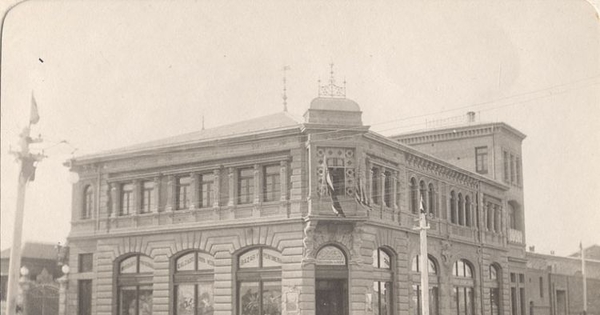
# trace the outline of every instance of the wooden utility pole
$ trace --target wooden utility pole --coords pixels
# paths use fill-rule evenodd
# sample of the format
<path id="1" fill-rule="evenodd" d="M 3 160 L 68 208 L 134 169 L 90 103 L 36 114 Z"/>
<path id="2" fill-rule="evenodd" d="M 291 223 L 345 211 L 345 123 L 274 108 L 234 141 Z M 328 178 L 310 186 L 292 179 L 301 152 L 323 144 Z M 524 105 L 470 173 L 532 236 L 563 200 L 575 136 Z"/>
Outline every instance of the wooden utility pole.
<path id="1" fill-rule="evenodd" d="M 39 117 L 35 100 L 32 95 L 31 113 L 29 125 L 25 127 L 20 135 L 20 144 L 21 150 L 18 152 L 14 152 L 20 165 L 20 171 L 18 177 L 18 181 L 17 202 L 15 214 L 15 219 L 13 227 L 13 236 L 10 254 L 7 291 L 7 315 L 16 315 L 18 290 L 21 260 L 21 249 L 25 196 L 26 186 L 28 182 L 33 181 L 35 174 L 35 164 L 43 159 L 43 154 L 32 154 L 29 150 L 29 144 L 34 143 L 41 142 L 41 139 L 32 139 L 30 136 L 30 127 L 39 121 Z"/>
<path id="2" fill-rule="evenodd" d="M 585 266 L 585 251 L 581 241 L 580 245 L 581 255 L 582 272 L 583 292 L 583 315 L 587 315 L 587 284 Z"/>
<path id="3" fill-rule="evenodd" d="M 427 231 L 430 227 L 427 223 L 427 215 L 424 204 L 423 195 L 420 196 L 419 226 L 414 228 L 414 230 L 420 230 L 420 258 L 419 265 L 420 263 L 421 286 L 421 315 L 429 315 L 429 272 L 428 270 L 429 264 L 427 242 Z"/>

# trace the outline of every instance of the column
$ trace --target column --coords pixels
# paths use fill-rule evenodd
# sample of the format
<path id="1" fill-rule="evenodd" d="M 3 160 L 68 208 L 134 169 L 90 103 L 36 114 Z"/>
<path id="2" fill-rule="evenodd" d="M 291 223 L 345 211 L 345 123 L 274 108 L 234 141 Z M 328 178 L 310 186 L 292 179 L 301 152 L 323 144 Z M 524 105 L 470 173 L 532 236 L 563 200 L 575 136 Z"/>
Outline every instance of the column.
<path id="1" fill-rule="evenodd" d="M 169 212 L 171 212 L 175 210 L 175 198 L 176 196 L 175 191 L 176 187 L 175 182 L 175 177 L 174 175 L 170 175 L 168 176 L 167 187 L 167 195 L 166 206 L 165 210 Z"/>
<path id="2" fill-rule="evenodd" d="M 120 200 L 119 185 L 116 183 L 110 183 L 110 188 L 111 208 L 111 212 L 110 217 L 114 217 L 113 218 L 117 216 L 119 211 L 120 211 Z"/>
<path id="3" fill-rule="evenodd" d="M 392 205 L 388 205 L 385 201 L 386 197 L 387 186 L 386 188 L 386 176 L 385 172 L 383 168 L 381 168 L 380 171 L 380 188 L 381 204 L 386 207 L 390 207 Z"/>
<path id="4" fill-rule="evenodd" d="M 159 212 L 161 199 L 160 198 L 161 191 L 160 182 L 160 176 L 156 176 L 154 179 L 154 205 L 151 211 L 155 213 Z"/>
<path id="5" fill-rule="evenodd" d="M 259 204 L 261 201 L 261 196 L 262 188 L 260 184 L 261 183 L 260 179 L 261 179 L 260 169 L 260 165 L 256 164 L 255 163 L 253 172 L 254 174 L 253 180 L 254 194 L 254 204 Z"/>
<path id="6" fill-rule="evenodd" d="M 132 182 L 133 188 L 133 193 L 132 195 L 134 208 L 132 212 L 132 215 L 136 215 L 140 213 L 141 213 L 142 201 L 141 195 L 142 191 L 142 188 L 140 184 L 140 180 L 135 180 Z"/>
<path id="7" fill-rule="evenodd" d="M 235 188 L 235 169 L 231 167 L 230 167 L 228 171 L 229 189 L 229 197 L 228 206 L 232 207 L 233 206 L 235 205 L 235 195 L 236 197 Z"/>
<path id="8" fill-rule="evenodd" d="M 189 190 L 190 196 L 190 204 L 188 208 L 191 210 L 200 208 L 199 207 L 199 193 L 198 195 L 199 187 L 198 189 L 199 181 L 199 174 L 198 174 L 194 172 L 190 173 L 190 187 L 189 185 L 190 192 Z"/>
<path id="9" fill-rule="evenodd" d="M 282 201 L 286 201 L 287 199 L 288 185 L 287 181 L 288 179 L 287 172 L 288 174 L 287 167 L 287 161 L 281 161 L 280 164 L 280 185 L 281 195 L 280 200 Z"/>
<path id="10" fill-rule="evenodd" d="M 213 198 L 213 207 L 217 208 L 218 206 L 219 208 L 220 190 L 220 169 L 215 169 L 213 172 L 213 177 L 214 175 L 213 182 L 213 192 L 212 190 Z"/>

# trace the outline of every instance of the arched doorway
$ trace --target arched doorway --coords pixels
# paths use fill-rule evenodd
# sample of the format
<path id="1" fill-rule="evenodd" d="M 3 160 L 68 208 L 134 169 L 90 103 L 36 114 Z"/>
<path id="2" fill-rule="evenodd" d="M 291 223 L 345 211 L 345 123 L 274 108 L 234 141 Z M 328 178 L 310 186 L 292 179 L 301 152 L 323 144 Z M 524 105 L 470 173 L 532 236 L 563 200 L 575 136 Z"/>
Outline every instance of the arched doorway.
<path id="1" fill-rule="evenodd" d="M 332 245 L 328 245 L 320 249 L 316 256 L 316 272 L 315 287 L 316 315 L 348 315 L 348 276 L 347 259 L 343 251 L 337 247 Z"/>

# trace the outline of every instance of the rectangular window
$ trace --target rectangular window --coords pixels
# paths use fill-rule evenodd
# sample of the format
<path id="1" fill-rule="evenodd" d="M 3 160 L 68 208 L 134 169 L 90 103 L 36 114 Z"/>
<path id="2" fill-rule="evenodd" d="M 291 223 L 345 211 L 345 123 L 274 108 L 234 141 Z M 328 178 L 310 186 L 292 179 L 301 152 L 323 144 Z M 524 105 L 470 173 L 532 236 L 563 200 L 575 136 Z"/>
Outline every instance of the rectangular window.
<path id="1" fill-rule="evenodd" d="M 543 277 L 539 277 L 539 288 L 540 298 L 543 299 L 544 297 L 544 290 Z"/>
<path id="2" fill-rule="evenodd" d="M 486 146 L 484 147 L 479 147 L 475 148 L 476 162 L 476 172 L 482 174 L 487 174 L 488 172 L 488 147 Z"/>
<path id="3" fill-rule="evenodd" d="M 178 177 L 176 183 L 176 210 L 188 209 L 191 204 L 191 193 L 190 189 L 191 183 L 191 176 L 186 176 L 182 177 Z"/>
<path id="4" fill-rule="evenodd" d="M 510 154 L 510 183 L 513 185 L 516 179 L 515 172 L 515 158 L 513 154 Z"/>
<path id="5" fill-rule="evenodd" d="M 510 175 L 509 166 L 509 157 L 508 153 L 509 152 L 503 151 L 503 177 L 505 182 L 508 183 L 509 181 L 509 173 Z"/>
<path id="6" fill-rule="evenodd" d="M 374 167 L 373 169 L 372 167 L 372 181 L 371 186 L 372 198 L 373 202 L 376 206 L 380 204 L 381 197 L 380 180 L 380 171 L 379 169 Z"/>
<path id="7" fill-rule="evenodd" d="M 200 196 L 199 204 L 200 208 L 207 208 L 213 206 L 213 198 L 212 196 L 213 192 L 214 174 L 201 174 L 199 180 L 199 198 Z"/>
<path id="8" fill-rule="evenodd" d="M 238 204 L 249 204 L 253 202 L 254 188 L 254 171 L 251 167 L 246 169 L 240 169 L 238 172 L 238 185 L 237 190 L 238 200 Z"/>
<path id="9" fill-rule="evenodd" d="M 92 301 L 92 280 L 78 280 L 78 306 L 77 315 L 92 315 L 91 309 Z"/>
<path id="10" fill-rule="evenodd" d="M 519 274 L 519 281 L 520 283 L 524 283 L 525 282 L 525 278 L 524 274 Z"/>
<path id="11" fill-rule="evenodd" d="M 490 315 L 499 315 L 499 288 L 490 288 Z"/>
<path id="12" fill-rule="evenodd" d="M 511 289 L 511 315 L 519 315 L 518 301 L 517 292 L 517 288 L 513 287 Z M 513 275 L 512 273 L 511 276 Z"/>
<path id="13" fill-rule="evenodd" d="M 271 165 L 263 167 L 263 172 L 264 176 L 263 181 L 263 201 L 270 202 L 279 200 L 281 192 L 280 177 L 280 172 L 279 165 Z"/>
<path id="14" fill-rule="evenodd" d="M 328 172 L 331 178 L 333 186 L 333 193 L 337 196 L 341 196 L 345 195 L 345 162 L 343 158 L 327 158 L 327 162 Z"/>
<path id="15" fill-rule="evenodd" d="M 438 290 L 437 286 L 432 286 L 430 283 L 429 292 L 429 315 L 438 315 Z M 414 315 L 422 315 L 421 298 L 421 294 L 420 285 L 413 285 L 413 300 L 415 304 Z"/>
<path id="16" fill-rule="evenodd" d="M 521 159 L 520 157 L 516 157 L 516 185 L 521 186 L 522 184 L 522 180 L 521 175 L 522 177 L 522 169 L 521 171 L 522 165 Z"/>
<path id="17" fill-rule="evenodd" d="M 384 202 L 387 207 L 392 207 L 392 196 L 393 192 L 392 175 L 390 172 L 387 171 L 384 173 L 385 177 L 385 185 L 383 191 L 384 189 Z M 429 207 L 430 211 L 431 209 L 431 204 Z"/>
<path id="18" fill-rule="evenodd" d="M 155 183 L 152 181 L 144 181 L 142 184 L 142 189 L 141 212 L 144 213 L 150 213 L 155 207 L 155 189 L 154 191 Z"/>
<path id="19" fill-rule="evenodd" d="M 392 294 L 391 290 L 392 286 L 390 282 L 377 281 L 373 283 L 373 289 L 374 293 L 372 297 L 372 305 L 374 314 L 381 315 L 388 315 L 392 314 L 391 310 L 392 306 Z"/>
<path id="20" fill-rule="evenodd" d="M 79 254 L 78 259 L 78 270 L 80 273 L 85 272 L 89 272 L 93 271 L 93 253 L 86 253 L 84 254 Z"/>
<path id="21" fill-rule="evenodd" d="M 454 291 L 456 299 L 455 302 L 455 310 L 457 315 L 474 315 L 474 307 L 473 288 L 469 287 L 454 287 Z"/>
<path id="22" fill-rule="evenodd" d="M 120 215 L 130 215 L 132 212 L 134 208 L 133 199 L 133 184 L 123 184 L 121 187 L 121 208 Z"/>

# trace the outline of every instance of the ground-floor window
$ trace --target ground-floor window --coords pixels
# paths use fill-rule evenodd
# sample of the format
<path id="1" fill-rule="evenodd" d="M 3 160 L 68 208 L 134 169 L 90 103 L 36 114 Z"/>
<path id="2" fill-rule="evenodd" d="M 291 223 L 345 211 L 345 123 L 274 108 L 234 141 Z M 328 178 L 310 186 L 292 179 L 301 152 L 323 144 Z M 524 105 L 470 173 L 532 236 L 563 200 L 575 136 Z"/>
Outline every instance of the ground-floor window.
<path id="1" fill-rule="evenodd" d="M 254 282 L 239 282 L 239 307 L 240 315 L 281 315 L 281 281 L 258 281 Z"/>
<path id="2" fill-rule="evenodd" d="M 173 279 L 174 285 L 175 315 L 212 315 L 214 312 L 214 295 L 213 297 L 214 269 L 215 263 L 212 255 L 197 251 L 191 251 L 178 255 L 174 261 L 174 272 Z"/>
<path id="3" fill-rule="evenodd" d="M 474 304 L 473 287 L 454 287 L 455 301 L 455 309 L 457 315 L 470 315 L 474 314 Z"/>
<path id="4" fill-rule="evenodd" d="M 78 280 L 78 315 L 92 315 L 91 309 L 92 295 L 92 280 Z"/>
<path id="5" fill-rule="evenodd" d="M 491 288 L 489 289 L 490 307 L 490 314 L 493 315 L 499 315 L 499 288 Z"/>
<path id="6" fill-rule="evenodd" d="M 373 293 L 374 291 L 373 300 L 373 310 L 375 315 L 392 315 L 392 300 L 393 302 L 392 293 L 392 282 L 375 281 L 373 284 Z"/>
<path id="7" fill-rule="evenodd" d="M 439 315 L 439 309 L 438 302 L 439 298 L 438 294 L 439 291 L 437 286 L 433 286 L 432 287 L 430 283 L 429 292 L 429 315 Z M 413 285 L 413 301 L 416 306 L 414 310 L 414 315 L 422 315 L 421 290 L 420 285 Z"/>
<path id="8" fill-rule="evenodd" d="M 123 286 L 119 287 L 119 305 L 120 315 L 152 315 L 152 285 L 142 285 L 140 286 Z"/>

